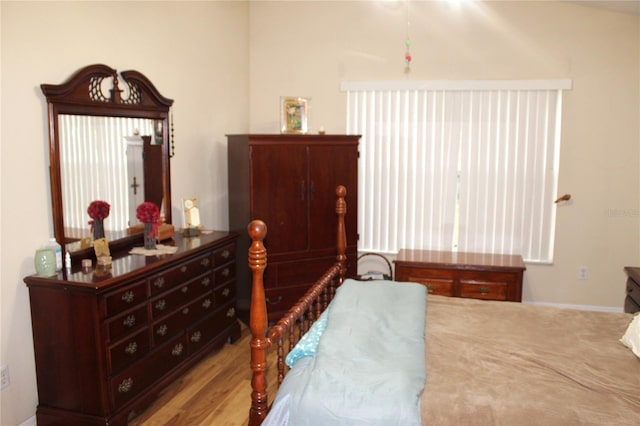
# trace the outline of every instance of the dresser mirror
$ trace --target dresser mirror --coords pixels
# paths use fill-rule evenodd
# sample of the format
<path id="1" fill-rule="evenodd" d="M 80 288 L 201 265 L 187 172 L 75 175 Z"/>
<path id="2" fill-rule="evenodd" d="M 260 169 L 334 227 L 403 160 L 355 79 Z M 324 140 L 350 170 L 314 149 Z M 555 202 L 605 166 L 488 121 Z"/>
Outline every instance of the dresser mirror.
<path id="1" fill-rule="evenodd" d="M 169 114 L 173 101 L 161 95 L 149 79 L 138 71 L 124 71 L 120 73 L 106 65 L 96 64 L 80 69 L 61 85 L 42 84 L 41 88 L 47 100 L 50 145 L 50 176 L 54 231 L 56 239 L 74 257 L 85 256 L 92 251 L 90 244 L 91 234 L 87 209 L 92 200 L 103 200 L 111 205 L 109 216 L 104 220 L 105 235 L 114 251 L 142 241 L 142 227 L 138 224 L 135 213 L 137 206 L 144 201 L 151 201 L 159 206 L 165 222 L 171 224 L 170 157 L 174 154 L 170 131 Z"/>

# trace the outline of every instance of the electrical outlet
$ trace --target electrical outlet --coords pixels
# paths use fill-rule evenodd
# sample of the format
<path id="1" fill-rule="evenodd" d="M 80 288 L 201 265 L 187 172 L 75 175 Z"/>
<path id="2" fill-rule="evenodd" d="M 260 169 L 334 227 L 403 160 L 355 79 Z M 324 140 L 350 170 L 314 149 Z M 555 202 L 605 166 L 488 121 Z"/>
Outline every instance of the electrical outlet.
<path id="1" fill-rule="evenodd" d="M 578 279 L 581 280 L 588 280 L 589 274 L 588 267 L 584 266 L 582 266 L 578 268 Z"/>
<path id="2" fill-rule="evenodd" d="M 9 386 L 10 381 L 9 376 L 9 369 L 8 365 L 2 365 L 0 368 L 0 389 L 3 389 Z"/>

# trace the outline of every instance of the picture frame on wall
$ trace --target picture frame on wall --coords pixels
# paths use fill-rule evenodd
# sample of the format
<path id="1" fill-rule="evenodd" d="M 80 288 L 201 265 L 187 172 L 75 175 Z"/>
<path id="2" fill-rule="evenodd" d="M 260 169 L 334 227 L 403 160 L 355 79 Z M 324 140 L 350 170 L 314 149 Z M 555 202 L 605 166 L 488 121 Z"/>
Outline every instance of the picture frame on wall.
<path id="1" fill-rule="evenodd" d="M 308 109 L 309 99 L 302 97 L 281 97 L 281 133 L 306 134 L 308 130 Z"/>

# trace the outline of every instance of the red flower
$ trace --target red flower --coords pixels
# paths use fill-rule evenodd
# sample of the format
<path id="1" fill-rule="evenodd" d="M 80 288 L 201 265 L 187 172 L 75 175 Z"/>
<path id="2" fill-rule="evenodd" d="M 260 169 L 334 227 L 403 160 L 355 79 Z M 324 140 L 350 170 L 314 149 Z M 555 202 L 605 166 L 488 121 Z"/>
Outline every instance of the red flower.
<path id="1" fill-rule="evenodd" d="M 144 202 L 138 206 L 136 212 L 136 216 L 141 222 L 146 223 L 157 223 L 160 217 L 160 212 L 158 207 L 154 203 L 150 202 Z"/>
<path id="2" fill-rule="evenodd" d="M 154 203 L 150 202 L 144 202 L 138 206 L 136 212 L 136 216 L 141 222 L 146 223 L 151 223 L 154 224 L 148 237 L 154 237 L 157 233 L 158 226 L 160 223 L 160 210 Z"/>
<path id="3" fill-rule="evenodd" d="M 99 200 L 91 202 L 87 210 L 87 212 L 93 220 L 103 220 L 109 216 L 110 210 L 110 206 L 107 202 Z"/>

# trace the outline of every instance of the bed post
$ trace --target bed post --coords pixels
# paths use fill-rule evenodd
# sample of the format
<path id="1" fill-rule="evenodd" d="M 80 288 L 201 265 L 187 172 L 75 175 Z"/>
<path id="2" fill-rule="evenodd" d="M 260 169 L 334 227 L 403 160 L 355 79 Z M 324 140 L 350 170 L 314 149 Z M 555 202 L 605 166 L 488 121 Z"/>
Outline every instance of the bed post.
<path id="1" fill-rule="evenodd" d="M 269 343 L 266 334 L 268 322 L 263 279 L 263 272 L 267 265 L 267 253 L 263 243 L 267 230 L 266 224 L 259 220 L 253 220 L 248 226 L 248 233 L 252 241 L 248 254 L 248 262 L 253 274 L 253 279 L 250 310 L 250 330 L 252 335 L 251 346 L 251 368 L 253 372 L 251 383 L 252 390 L 249 417 L 249 426 L 260 425 L 266 416 L 267 412 L 267 382 L 266 378 L 267 362 L 267 354 Z"/>
<path id="2" fill-rule="evenodd" d="M 337 248 L 337 261 L 340 265 L 341 270 L 340 273 L 340 284 L 342 284 L 346 275 L 346 237 L 345 218 L 347 209 L 347 205 L 345 199 L 347 191 L 345 186 L 340 185 L 336 187 L 336 194 L 337 198 L 336 203 L 336 212 L 338 221 L 336 242 Z"/>

